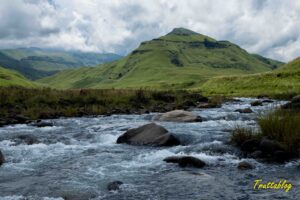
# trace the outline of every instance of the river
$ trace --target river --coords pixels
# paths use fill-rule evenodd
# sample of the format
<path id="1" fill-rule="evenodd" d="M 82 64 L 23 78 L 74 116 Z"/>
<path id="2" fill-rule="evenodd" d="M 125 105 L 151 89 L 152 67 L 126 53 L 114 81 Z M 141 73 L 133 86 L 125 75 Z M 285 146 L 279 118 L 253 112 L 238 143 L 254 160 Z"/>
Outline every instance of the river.
<path id="1" fill-rule="evenodd" d="M 175 200 L 204 199 L 235 199 L 242 200 L 255 199 L 300 199 L 300 170 L 296 167 L 300 164 L 300 160 L 296 160 L 283 164 L 262 163 L 252 159 L 241 158 L 239 150 L 228 144 L 230 136 L 230 131 L 238 124 L 256 127 L 256 118 L 283 102 L 264 103 L 264 106 L 252 107 L 255 113 L 243 114 L 233 111 L 239 108 L 247 108 L 254 99 L 240 98 L 241 101 L 227 102 L 221 108 L 203 109 L 194 109 L 193 112 L 198 114 L 205 119 L 203 122 L 191 123 L 158 122 L 180 139 L 185 145 L 170 147 L 154 147 L 132 146 L 124 144 L 116 144 L 117 138 L 128 129 L 133 128 L 149 123 L 154 113 L 142 115 L 121 115 L 75 118 L 62 118 L 48 121 L 54 122 L 54 126 L 39 128 L 24 124 L 0 127 L 0 149 L 5 156 L 6 162 L 0 168 L 0 199 L 7 200 L 38 200 L 43 199 L 47 200 L 68 198 L 69 199 L 99 199 L 110 200 L 127 199 L 137 200 L 141 199 L 154 200 L 166 199 Z M 191 155 L 205 161 L 208 165 L 202 169 L 190 168 L 181 168 L 177 165 L 163 162 L 163 158 L 174 155 Z M 288 180 L 294 187 L 288 192 L 281 190 L 254 190 L 253 186 L 256 179 L 261 179 L 265 181 L 273 181 Z M 34 135 L 41 143 L 31 145 L 15 143 L 14 137 L 25 134 Z M 107 192 L 107 183 L 117 180 L 124 182 L 119 192 Z M 246 160 L 257 167 L 252 170 L 240 171 L 236 166 L 242 160 Z"/>

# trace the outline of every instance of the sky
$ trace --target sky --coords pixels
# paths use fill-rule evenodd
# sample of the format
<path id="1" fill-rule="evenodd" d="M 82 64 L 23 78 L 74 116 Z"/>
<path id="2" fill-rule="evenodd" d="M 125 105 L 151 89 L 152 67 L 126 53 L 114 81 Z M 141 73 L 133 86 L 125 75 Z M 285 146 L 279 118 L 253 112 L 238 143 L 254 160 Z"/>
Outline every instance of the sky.
<path id="1" fill-rule="evenodd" d="M 0 48 L 32 47 L 51 48 L 60 48 L 68 50 L 74 50 L 98 52 L 110 52 L 125 55 L 137 47 L 143 41 L 159 37 L 166 34 L 176 27 L 183 27 L 214 38 L 218 40 L 228 40 L 237 44 L 251 53 L 256 53 L 271 58 L 283 61 L 288 61 L 300 56 L 300 0 L 183 0 L 52 0 L 0 0 Z"/>

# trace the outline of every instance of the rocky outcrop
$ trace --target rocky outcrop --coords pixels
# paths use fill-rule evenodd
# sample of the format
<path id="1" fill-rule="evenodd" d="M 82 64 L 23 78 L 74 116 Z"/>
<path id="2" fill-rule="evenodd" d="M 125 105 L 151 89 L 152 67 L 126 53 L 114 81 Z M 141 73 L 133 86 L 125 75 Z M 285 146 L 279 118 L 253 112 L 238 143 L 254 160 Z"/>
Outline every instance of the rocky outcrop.
<path id="1" fill-rule="evenodd" d="M 159 121 L 179 122 L 201 122 L 202 120 L 202 118 L 201 117 L 194 114 L 194 113 L 182 110 L 174 110 L 154 117 L 153 119 Z"/>
<path id="2" fill-rule="evenodd" d="M 253 113 L 253 110 L 250 108 L 247 108 L 243 109 L 239 109 L 235 110 L 235 112 L 244 113 Z"/>
<path id="3" fill-rule="evenodd" d="M 243 170 L 248 170 L 256 168 L 251 164 L 249 162 L 243 161 L 238 164 L 238 169 Z"/>
<path id="4" fill-rule="evenodd" d="M 0 167 L 5 161 L 5 160 L 4 156 L 1 151 L 0 149 Z"/>
<path id="5" fill-rule="evenodd" d="M 165 162 L 170 163 L 176 163 L 181 167 L 185 167 L 189 166 L 199 168 L 203 168 L 206 164 L 206 163 L 199 159 L 191 156 L 172 156 L 164 159 Z"/>
<path id="6" fill-rule="evenodd" d="M 117 139 L 117 144 L 123 143 L 135 145 L 144 145 L 165 146 L 170 146 L 179 145 L 180 141 L 174 136 L 170 133 L 165 128 L 154 123 L 144 125 L 138 128 L 131 129 L 126 132 Z"/>
<path id="7" fill-rule="evenodd" d="M 114 182 L 110 182 L 107 186 L 107 190 L 110 191 L 115 191 L 120 189 L 120 186 L 124 183 L 120 181 L 112 181 Z"/>

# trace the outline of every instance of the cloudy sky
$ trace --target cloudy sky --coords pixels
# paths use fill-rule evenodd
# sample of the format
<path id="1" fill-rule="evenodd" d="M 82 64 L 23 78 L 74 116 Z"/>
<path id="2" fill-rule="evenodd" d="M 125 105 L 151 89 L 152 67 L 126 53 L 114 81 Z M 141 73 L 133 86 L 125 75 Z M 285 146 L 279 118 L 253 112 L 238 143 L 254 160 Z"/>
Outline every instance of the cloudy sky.
<path id="1" fill-rule="evenodd" d="M 138 46 L 141 41 L 153 39 L 169 32 L 175 27 L 184 27 L 220 40 L 228 40 L 239 45 L 252 53 L 256 53 L 279 60 L 287 61 L 300 56 L 300 1 L 295 0 L 183 0 L 55 0 L 0 0 L 0 48 L 25 47 L 34 47 L 61 48 L 75 50 L 105 52 L 113 52 L 125 55 Z"/>

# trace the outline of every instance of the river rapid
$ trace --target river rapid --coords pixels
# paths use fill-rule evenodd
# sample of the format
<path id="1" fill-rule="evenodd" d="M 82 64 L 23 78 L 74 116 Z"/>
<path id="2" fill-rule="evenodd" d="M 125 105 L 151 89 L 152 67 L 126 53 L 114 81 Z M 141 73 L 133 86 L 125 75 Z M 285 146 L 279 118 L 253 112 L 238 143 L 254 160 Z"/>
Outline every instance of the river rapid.
<path id="1" fill-rule="evenodd" d="M 284 164 L 261 163 L 253 159 L 243 158 L 238 150 L 229 144 L 230 132 L 237 124 L 256 127 L 256 118 L 284 102 L 266 103 L 262 106 L 252 107 L 254 113 L 242 114 L 234 111 L 240 108 L 247 108 L 254 99 L 241 98 L 240 101 L 226 102 L 221 108 L 203 109 L 195 109 L 191 111 L 206 119 L 202 122 L 188 123 L 158 122 L 181 140 L 185 145 L 170 147 L 156 147 L 134 146 L 123 144 L 116 144 L 116 139 L 128 129 L 137 127 L 151 122 L 152 117 L 155 113 L 140 115 L 120 115 L 74 118 L 63 118 L 45 121 L 53 122 L 55 126 L 39 128 L 24 124 L 0 127 L 0 149 L 5 157 L 6 161 L 0 168 L 0 200 L 33 200 L 72 199 L 137 200 L 141 199 L 150 200 L 171 199 L 169 200 L 210 199 L 234 199 L 241 200 L 256 199 L 300 199 L 300 171 L 299 166 L 300 160 L 294 160 Z M 176 155 L 189 155 L 197 157 L 206 162 L 207 166 L 202 169 L 190 168 L 180 168 L 177 164 L 165 163 L 163 158 Z M 286 180 L 294 185 L 288 193 L 282 190 L 254 190 L 253 186 L 256 179 L 260 179 L 264 182 Z M 30 145 L 15 142 L 15 138 L 24 135 L 34 135 L 41 143 Z M 243 171 L 237 169 L 237 164 L 243 159 L 255 165 L 255 169 Z M 106 187 L 108 183 L 117 180 L 122 181 L 121 190 L 114 192 L 109 192 Z"/>

